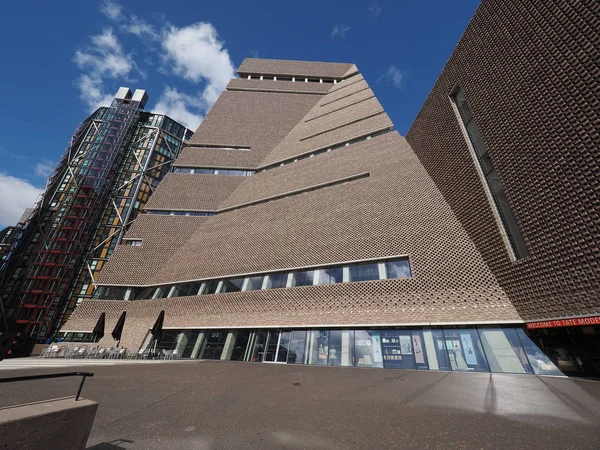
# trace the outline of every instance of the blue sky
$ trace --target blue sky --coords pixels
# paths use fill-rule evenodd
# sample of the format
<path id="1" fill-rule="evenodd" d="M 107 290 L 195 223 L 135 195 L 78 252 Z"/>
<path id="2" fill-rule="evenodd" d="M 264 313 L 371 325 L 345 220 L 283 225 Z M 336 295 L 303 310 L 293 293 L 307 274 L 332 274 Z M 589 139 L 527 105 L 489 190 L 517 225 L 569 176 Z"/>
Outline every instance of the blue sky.
<path id="1" fill-rule="evenodd" d="M 63 152 L 74 129 L 94 108 L 111 98 L 119 86 L 146 89 L 149 95 L 148 110 L 157 110 L 195 128 L 243 59 L 251 57 L 346 62 L 356 63 L 401 133 L 405 134 L 478 5 L 480 0 L 352 0 L 333 2 L 306 0 L 302 2 L 260 1 L 205 2 L 181 0 L 59 1 L 32 0 L 25 2 L 1 2 L 0 7 L 0 52 L 2 59 L 0 74 L 0 189 L 0 226 L 16 223 L 23 209 L 34 202 L 48 175 Z"/>

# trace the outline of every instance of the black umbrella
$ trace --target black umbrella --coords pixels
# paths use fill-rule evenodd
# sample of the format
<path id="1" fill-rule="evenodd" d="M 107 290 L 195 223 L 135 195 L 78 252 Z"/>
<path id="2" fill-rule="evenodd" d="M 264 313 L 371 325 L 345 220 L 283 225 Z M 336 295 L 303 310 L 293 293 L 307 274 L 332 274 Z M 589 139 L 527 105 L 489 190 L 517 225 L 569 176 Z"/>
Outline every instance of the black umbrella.
<path id="1" fill-rule="evenodd" d="M 105 319 L 106 313 L 102 312 L 93 330 L 93 340 L 94 342 L 98 342 L 104 335 L 105 323 Z"/>
<path id="2" fill-rule="evenodd" d="M 156 346 L 160 341 L 162 337 L 165 312 L 166 311 L 162 310 L 161 311 L 152 329 L 151 330 L 151 334 L 153 337 L 155 341 L 155 348 L 157 347 Z"/>
<path id="3" fill-rule="evenodd" d="M 124 325 L 126 316 L 126 311 L 123 311 L 114 328 L 111 334 L 113 338 L 117 341 L 117 348 L 119 345 Z"/>

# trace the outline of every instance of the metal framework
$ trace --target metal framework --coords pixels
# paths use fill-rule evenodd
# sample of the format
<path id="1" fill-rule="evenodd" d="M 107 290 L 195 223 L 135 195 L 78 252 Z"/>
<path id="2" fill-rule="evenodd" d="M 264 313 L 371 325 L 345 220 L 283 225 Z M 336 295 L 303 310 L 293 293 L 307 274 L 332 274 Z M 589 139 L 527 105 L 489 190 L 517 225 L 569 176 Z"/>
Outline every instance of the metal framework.
<path id="1" fill-rule="evenodd" d="M 27 273 L 18 294 L 18 310 L 15 321 L 21 331 L 43 340 L 56 321 L 60 320 L 60 311 L 63 306 L 66 292 L 71 286 L 84 259 L 106 202 L 110 197 L 112 187 L 118 171 L 115 163 L 124 152 L 140 113 L 139 102 L 115 98 L 105 113 L 101 123 L 91 122 L 95 135 L 89 146 L 69 146 L 65 155 L 49 180 L 50 185 L 61 179 L 60 187 L 47 191 L 52 197 L 47 208 L 41 208 L 46 204 L 46 196 L 39 202 L 32 216 L 43 216 L 36 220 L 41 236 L 35 259 L 28 267 Z M 79 128 L 74 136 L 79 137 Z"/>

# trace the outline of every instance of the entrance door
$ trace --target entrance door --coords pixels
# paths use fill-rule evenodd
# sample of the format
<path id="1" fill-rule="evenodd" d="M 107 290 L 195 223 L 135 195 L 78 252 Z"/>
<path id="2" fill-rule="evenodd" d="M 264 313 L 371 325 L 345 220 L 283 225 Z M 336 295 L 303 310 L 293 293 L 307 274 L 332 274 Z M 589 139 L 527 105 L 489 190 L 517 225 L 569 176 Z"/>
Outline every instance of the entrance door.
<path id="1" fill-rule="evenodd" d="M 268 334 L 267 342 L 264 355 L 263 362 L 268 363 L 287 363 L 290 331 L 270 330 Z"/>

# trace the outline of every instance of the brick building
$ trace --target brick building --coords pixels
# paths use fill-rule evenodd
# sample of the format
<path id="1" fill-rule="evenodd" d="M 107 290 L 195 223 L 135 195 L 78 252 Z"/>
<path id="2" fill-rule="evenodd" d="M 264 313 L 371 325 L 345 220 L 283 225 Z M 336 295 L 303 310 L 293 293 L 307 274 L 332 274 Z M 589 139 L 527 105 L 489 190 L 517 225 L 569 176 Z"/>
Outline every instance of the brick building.
<path id="1" fill-rule="evenodd" d="M 246 59 L 166 176 L 101 273 L 93 299 L 83 301 L 63 329 L 66 340 L 87 341 L 100 314 L 105 312 L 108 330 L 125 310 L 127 314 L 121 344 L 131 349 L 152 348 L 183 357 L 308 364 L 549 374 L 599 374 L 600 366 L 599 234 L 597 100 L 599 7 L 594 2 L 490 0 L 481 4 L 405 138 L 399 135 L 357 67 L 352 64 Z M 161 311 L 165 311 L 163 336 L 156 340 L 150 331 Z M 115 345 L 107 335 L 98 344 Z"/>

